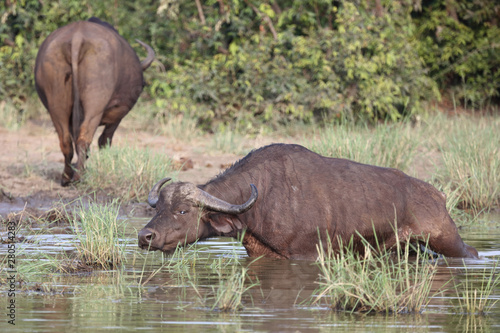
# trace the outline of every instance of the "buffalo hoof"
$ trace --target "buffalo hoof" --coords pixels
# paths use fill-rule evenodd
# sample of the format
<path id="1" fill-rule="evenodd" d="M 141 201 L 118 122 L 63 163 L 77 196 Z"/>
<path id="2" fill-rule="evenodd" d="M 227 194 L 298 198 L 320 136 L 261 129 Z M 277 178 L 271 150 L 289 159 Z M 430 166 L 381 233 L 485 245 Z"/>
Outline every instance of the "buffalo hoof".
<path id="1" fill-rule="evenodd" d="M 72 181 L 71 177 L 68 177 L 64 172 L 61 179 L 61 186 L 66 187 L 70 185 Z"/>

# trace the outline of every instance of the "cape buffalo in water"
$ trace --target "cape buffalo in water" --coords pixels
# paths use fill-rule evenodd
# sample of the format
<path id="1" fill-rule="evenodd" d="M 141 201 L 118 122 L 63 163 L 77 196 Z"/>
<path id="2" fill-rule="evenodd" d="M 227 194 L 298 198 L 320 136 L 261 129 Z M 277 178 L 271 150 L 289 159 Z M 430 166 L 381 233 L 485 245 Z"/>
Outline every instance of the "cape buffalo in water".
<path id="1" fill-rule="evenodd" d="M 429 184 L 409 176 L 398 170 L 362 164 L 343 159 L 323 157 L 299 145 L 274 144 L 252 152 L 221 174 L 206 184 L 197 186 L 184 182 L 172 183 L 160 189 L 170 178 L 159 181 L 150 191 L 148 201 L 157 213 L 139 233 L 138 240 L 140 248 L 172 252 L 176 247 L 214 236 L 226 236 L 235 237 L 244 231 L 243 244 L 249 256 L 264 256 L 276 258 L 305 259 L 316 259 L 317 253 L 318 233 L 326 247 L 328 234 L 336 251 L 343 244 L 348 244 L 352 236 L 357 250 L 362 251 L 359 235 L 374 244 L 376 240 L 387 248 L 409 239 L 416 243 L 426 243 L 430 249 L 445 256 L 478 258 L 476 249 L 464 243 L 459 235 L 455 224 L 446 210 L 444 194 Z"/>
<path id="2" fill-rule="evenodd" d="M 111 143 L 113 135 L 123 117 L 129 112 L 136 102 L 143 89 L 143 71 L 150 66 L 155 56 L 153 49 L 140 41 L 138 41 L 147 51 L 147 57 L 141 63 L 131 46 L 111 25 L 96 18 L 92 18 L 88 21 L 79 21 L 60 28 L 50 34 L 40 47 L 35 64 L 35 79 L 36 89 L 43 104 L 48 110 L 59 137 L 61 151 L 64 156 L 65 164 L 61 182 L 63 186 L 78 180 L 83 169 L 88 150 L 98 126 L 105 126 L 98 142 L 100 148 Z M 78 159 L 75 171 L 71 165 L 74 143 Z"/>

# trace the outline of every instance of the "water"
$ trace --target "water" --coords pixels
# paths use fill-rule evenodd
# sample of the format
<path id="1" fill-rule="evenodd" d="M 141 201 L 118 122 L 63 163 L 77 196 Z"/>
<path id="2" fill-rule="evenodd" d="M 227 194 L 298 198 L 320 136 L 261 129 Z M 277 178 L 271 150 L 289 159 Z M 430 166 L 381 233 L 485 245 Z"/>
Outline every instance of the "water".
<path id="1" fill-rule="evenodd" d="M 6 315 L 2 316 L 0 327 L 7 328 L 11 332 L 32 331 L 36 332 L 91 331 L 156 331 L 161 330 L 173 332 L 387 332 L 445 332 L 454 331 L 489 332 L 500 331 L 500 301 L 487 316 L 457 315 L 451 304 L 457 302 L 457 296 L 453 288 L 442 294 L 434 296 L 422 314 L 398 315 L 367 315 L 336 312 L 324 307 L 307 302 L 313 296 L 319 271 L 314 263 L 306 261 L 260 259 L 250 265 L 252 279 L 258 279 L 260 286 L 252 289 L 243 298 L 243 309 L 234 313 L 226 313 L 210 309 L 211 300 L 205 298 L 210 295 L 211 286 L 218 284 L 218 277 L 211 265 L 216 261 L 229 262 L 236 257 L 245 267 L 254 260 L 245 256 L 245 250 L 230 238 L 217 238 L 202 242 L 185 254 L 198 252 L 196 264 L 183 267 L 183 274 L 174 274 L 165 268 L 152 275 L 162 264 L 160 253 L 150 253 L 137 249 L 134 228 L 139 229 L 145 224 L 145 220 L 128 221 L 129 229 L 126 240 L 128 261 L 121 270 L 109 272 L 96 272 L 67 275 L 55 275 L 40 277 L 39 285 L 30 284 L 26 289 L 18 287 L 15 297 L 16 311 L 16 326 L 8 325 Z M 441 260 L 433 287 L 434 291 L 453 277 L 457 281 L 462 281 L 467 273 L 470 279 L 480 279 L 480 274 L 484 269 L 492 270 L 500 257 L 500 229 L 461 231 L 464 240 L 479 250 L 481 260 L 466 260 L 467 272 L 461 259 L 448 260 L 448 266 Z M 19 244 L 18 251 L 23 252 L 23 257 L 17 258 L 16 264 L 23 265 L 24 256 L 38 256 L 65 251 L 72 251 L 73 235 L 41 235 L 36 243 Z M 8 303 L 7 288 L 4 284 L 0 292 L 1 308 L 6 309 Z M 500 299 L 500 290 L 495 290 L 491 298 Z M 0 245 L 2 253 L 7 245 Z M 139 282 L 147 281 L 142 287 Z"/>

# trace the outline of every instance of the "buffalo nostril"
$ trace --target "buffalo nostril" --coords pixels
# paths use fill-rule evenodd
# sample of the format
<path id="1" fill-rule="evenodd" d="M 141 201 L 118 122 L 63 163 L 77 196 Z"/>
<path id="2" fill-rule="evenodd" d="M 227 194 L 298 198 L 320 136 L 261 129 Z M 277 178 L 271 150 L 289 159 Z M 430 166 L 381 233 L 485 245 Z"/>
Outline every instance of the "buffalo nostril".
<path id="1" fill-rule="evenodd" d="M 153 233 L 148 233 L 150 234 L 146 234 L 144 237 L 146 240 L 147 241 L 149 242 L 155 238 L 155 234 Z"/>
<path id="2" fill-rule="evenodd" d="M 150 229 L 144 229 L 140 231 L 138 236 L 140 245 L 149 245 L 157 236 L 156 232 L 154 230 Z"/>

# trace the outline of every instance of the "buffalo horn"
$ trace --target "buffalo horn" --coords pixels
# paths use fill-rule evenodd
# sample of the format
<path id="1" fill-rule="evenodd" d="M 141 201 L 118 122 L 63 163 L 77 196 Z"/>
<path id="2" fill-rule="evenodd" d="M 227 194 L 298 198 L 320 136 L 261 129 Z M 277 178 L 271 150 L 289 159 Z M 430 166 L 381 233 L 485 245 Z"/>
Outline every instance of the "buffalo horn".
<path id="1" fill-rule="evenodd" d="M 251 188 L 251 194 L 249 198 L 246 203 L 239 205 L 231 204 L 216 197 L 198 188 L 198 193 L 196 194 L 197 204 L 201 204 L 205 207 L 215 211 L 231 214 L 240 214 L 245 212 L 251 208 L 256 201 L 258 196 L 257 190 L 254 184 L 250 184 Z"/>
<path id="2" fill-rule="evenodd" d="M 137 42 L 147 50 L 147 55 L 145 59 L 141 62 L 141 66 L 143 71 L 147 69 L 151 64 L 153 61 L 155 57 L 155 53 L 152 47 L 145 43 L 137 39 L 136 40 Z"/>
<path id="3" fill-rule="evenodd" d="M 171 180 L 172 179 L 168 177 L 163 179 L 156 183 L 150 191 L 148 197 L 148 204 L 153 208 L 155 208 L 157 203 L 159 199 L 159 192 L 161 187 L 167 182 Z"/>

